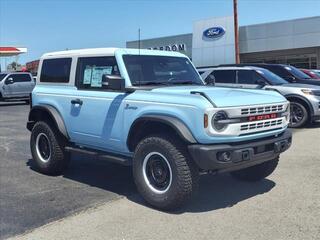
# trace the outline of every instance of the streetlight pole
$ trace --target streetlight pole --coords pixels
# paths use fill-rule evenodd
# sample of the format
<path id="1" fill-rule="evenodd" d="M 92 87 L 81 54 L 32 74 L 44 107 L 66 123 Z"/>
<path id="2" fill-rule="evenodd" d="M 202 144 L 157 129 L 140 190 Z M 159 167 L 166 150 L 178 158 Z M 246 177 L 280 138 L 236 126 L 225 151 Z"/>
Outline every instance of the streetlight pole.
<path id="1" fill-rule="evenodd" d="M 237 4 L 237 0 L 233 0 L 233 4 L 234 18 L 234 26 L 235 42 L 235 56 L 236 64 L 239 64 L 240 62 L 239 44 L 239 40 L 238 25 L 238 21 Z"/>

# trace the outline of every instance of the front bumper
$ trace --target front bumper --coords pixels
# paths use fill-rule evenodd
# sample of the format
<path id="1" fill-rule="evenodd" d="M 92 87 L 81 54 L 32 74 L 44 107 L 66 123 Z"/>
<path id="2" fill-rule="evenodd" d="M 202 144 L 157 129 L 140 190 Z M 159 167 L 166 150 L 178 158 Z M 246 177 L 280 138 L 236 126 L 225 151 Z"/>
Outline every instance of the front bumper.
<path id="1" fill-rule="evenodd" d="M 292 135 L 291 131 L 287 129 L 285 132 L 277 136 L 262 139 L 243 143 L 218 144 L 212 145 L 205 145 L 201 144 L 189 145 L 188 149 L 191 156 L 200 169 L 205 170 L 211 170 L 219 172 L 224 172 L 237 170 L 259 164 L 263 162 L 277 158 L 280 154 L 282 152 L 286 151 L 291 145 L 292 139 Z M 226 160 L 221 156 L 228 156 Z M 222 153 L 226 152 L 226 154 Z"/>

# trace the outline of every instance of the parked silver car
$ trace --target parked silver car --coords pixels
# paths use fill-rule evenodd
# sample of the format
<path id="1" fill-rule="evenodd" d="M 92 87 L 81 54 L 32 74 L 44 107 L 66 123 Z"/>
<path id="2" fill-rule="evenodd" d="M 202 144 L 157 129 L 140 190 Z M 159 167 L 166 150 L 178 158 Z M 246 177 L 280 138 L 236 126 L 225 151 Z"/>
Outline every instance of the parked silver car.
<path id="1" fill-rule="evenodd" d="M 270 90 L 276 91 L 286 97 L 290 102 L 290 112 L 291 116 L 290 127 L 300 127 L 304 125 L 308 122 L 312 122 L 316 120 L 320 120 L 320 86 L 295 83 L 289 83 L 285 80 L 266 69 L 257 67 L 253 67 L 221 67 L 204 69 L 198 70 L 202 72 L 201 77 L 209 84 L 215 84 L 216 86 L 220 86 L 240 88 L 246 88 Z"/>
<path id="2" fill-rule="evenodd" d="M 15 99 L 22 99 L 27 101 L 28 103 L 29 99 L 29 96 L 33 89 L 35 85 L 35 81 L 30 73 L 22 72 L 4 72 L 0 73 L 0 100 Z"/>

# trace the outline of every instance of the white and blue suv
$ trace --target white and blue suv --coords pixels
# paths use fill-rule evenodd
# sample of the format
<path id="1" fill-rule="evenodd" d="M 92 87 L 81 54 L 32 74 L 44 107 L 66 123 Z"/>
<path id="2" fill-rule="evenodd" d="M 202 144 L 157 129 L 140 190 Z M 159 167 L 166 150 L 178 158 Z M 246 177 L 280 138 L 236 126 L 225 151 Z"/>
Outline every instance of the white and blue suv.
<path id="1" fill-rule="evenodd" d="M 258 181 L 270 175 L 277 166 L 280 154 L 291 146 L 291 133 L 287 128 L 289 121 L 289 102 L 277 92 L 261 90 L 247 90 L 223 88 L 206 86 L 190 61 L 185 55 L 179 53 L 148 50 L 101 48 L 56 52 L 43 55 L 40 62 L 36 86 L 32 93 L 31 106 L 27 127 L 31 132 L 31 150 L 34 163 L 40 171 L 46 174 L 60 174 L 67 167 L 71 153 L 84 153 L 94 158 L 132 166 L 134 180 L 138 190 L 148 203 L 159 209 L 174 209 L 182 205 L 191 195 L 197 187 L 199 173 L 212 173 L 229 172 L 237 179 L 249 181 Z"/>

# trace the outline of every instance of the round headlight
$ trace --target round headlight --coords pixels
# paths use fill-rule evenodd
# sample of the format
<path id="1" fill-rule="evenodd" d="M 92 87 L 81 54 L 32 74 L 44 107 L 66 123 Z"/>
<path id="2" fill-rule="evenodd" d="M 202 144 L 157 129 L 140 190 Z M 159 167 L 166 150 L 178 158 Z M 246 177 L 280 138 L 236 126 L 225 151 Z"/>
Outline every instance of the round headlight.
<path id="1" fill-rule="evenodd" d="M 228 118 L 227 113 L 223 111 L 218 111 L 217 114 L 216 112 L 212 118 L 211 123 L 213 128 L 217 131 L 221 131 L 225 129 L 228 125 L 228 123 L 223 123 L 223 120 L 227 120 Z"/>

